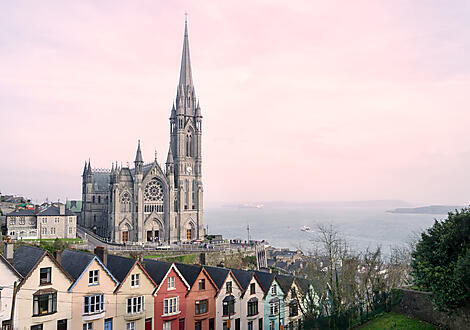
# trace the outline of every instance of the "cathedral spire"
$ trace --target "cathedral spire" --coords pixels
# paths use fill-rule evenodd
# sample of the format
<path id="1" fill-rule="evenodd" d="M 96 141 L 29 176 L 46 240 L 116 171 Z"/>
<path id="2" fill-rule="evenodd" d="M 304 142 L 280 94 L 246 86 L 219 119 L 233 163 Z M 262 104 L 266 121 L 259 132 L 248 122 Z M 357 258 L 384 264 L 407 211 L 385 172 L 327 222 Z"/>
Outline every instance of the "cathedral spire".
<path id="1" fill-rule="evenodd" d="M 140 138 L 138 141 L 138 146 L 136 154 L 135 162 L 143 162 L 143 159 L 141 151 L 140 142 Z"/>
<path id="2" fill-rule="evenodd" d="M 192 86 L 192 78 L 190 58 L 189 45 L 188 35 L 187 20 L 187 16 L 185 19 L 185 26 L 184 39 L 182 55 L 181 66 L 180 73 L 179 86 L 184 88 L 189 85 Z"/>

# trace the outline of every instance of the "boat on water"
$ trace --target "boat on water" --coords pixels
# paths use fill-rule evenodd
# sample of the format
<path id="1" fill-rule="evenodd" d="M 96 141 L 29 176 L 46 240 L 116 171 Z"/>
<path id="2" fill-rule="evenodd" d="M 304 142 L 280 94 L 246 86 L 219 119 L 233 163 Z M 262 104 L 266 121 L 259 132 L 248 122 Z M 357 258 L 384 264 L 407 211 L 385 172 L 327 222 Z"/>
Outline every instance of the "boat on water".
<path id="1" fill-rule="evenodd" d="M 300 230 L 306 232 L 311 232 L 311 228 L 308 226 L 302 226 Z"/>

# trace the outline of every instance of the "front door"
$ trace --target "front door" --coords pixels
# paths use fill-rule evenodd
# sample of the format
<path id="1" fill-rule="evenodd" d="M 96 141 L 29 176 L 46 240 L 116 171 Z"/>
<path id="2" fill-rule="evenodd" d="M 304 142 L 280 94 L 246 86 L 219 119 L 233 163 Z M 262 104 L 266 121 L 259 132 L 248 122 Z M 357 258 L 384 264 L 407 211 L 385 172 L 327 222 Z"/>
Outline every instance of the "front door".
<path id="1" fill-rule="evenodd" d="M 158 242 L 159 240 L 159 230 L 155 230 L 154 232 L 155 242 Z"/>
<path id="2" fill-rule="evenodd" d="M 146 319 L 145 322 L 145 330 L 152 330 L 152 319 L 150 318 L 148 319 Z"/>
<path id="3" fill-rule="evenodd" d="M 185 328 L 185 319 L 180 319 L 179 322 L 179 330 L 184 330 Z"/>
<path id="4" fill-rule="evenodd" d="M 152 242 L 153 241 L 152 232 L 153 231 L 147 231 L 147 240 L 148 242 Z"/>
<path id="5" fill-rule="evenodd" d="M 112 330 L 113 327 L 112 318 L 108 318 L 110 319 L 106 319 L 104 322 L 104 330 Z"/>
<path id="6" fill-rule="evenodd" d="M 123 231 L 122 234 L 122 242 L 124 243 L 128 241 L 128 231 Z"/>
<path id="7" fill-rule="evenodd" d="M 67 330 L 67 319 L 62 319 L 64 320 L 58 320 L 57 323 L 57 330 Z"/>

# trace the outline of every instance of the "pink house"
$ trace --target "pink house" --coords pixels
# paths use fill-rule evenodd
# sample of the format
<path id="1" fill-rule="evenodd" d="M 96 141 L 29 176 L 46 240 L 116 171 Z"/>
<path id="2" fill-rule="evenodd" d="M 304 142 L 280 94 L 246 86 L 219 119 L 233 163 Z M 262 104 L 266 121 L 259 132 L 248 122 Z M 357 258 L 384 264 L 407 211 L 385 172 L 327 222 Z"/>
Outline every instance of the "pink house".
<path id="1" fill-rule="evenodd" d="M 185 298 L 190 286 L 181 274 L 174 264 L 150 260 L 145 260 L 145 268 L 154 281 L 158 286 L 155 293 L 154 318 L 155 330 L 184 330 L 186 321 L 186 303 Z"/>

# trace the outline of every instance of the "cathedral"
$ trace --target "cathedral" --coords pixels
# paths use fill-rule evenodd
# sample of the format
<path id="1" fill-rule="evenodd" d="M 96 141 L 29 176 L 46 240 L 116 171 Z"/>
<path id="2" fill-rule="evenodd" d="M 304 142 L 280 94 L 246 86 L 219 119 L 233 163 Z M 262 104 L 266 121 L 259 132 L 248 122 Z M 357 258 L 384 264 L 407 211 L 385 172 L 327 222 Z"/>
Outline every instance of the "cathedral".
<path id="1" fill-rule="evenodd" d="M 157 162 L 157 156 L 151 163 L 144 163 L 139 140 L 133 168 L 112 164 L 111 169 L 93 169 L 90 161 L 85 162 L 82 178 L 82 211 L 80 224 L 96 233 L 117 243 L 138 242 L 176 243 L 203 238 L 204 233 L 203 220 L 203 193 L 201 163 L 201 150 L 202 118 L 199 103 L 196 98 L 192 79 L 187 24 L 186 20 L 179 81 L 177 88 L 176 100 L 172 108 L 170 118 L 170 144 L 166 162 L 164 167 Z"/>

